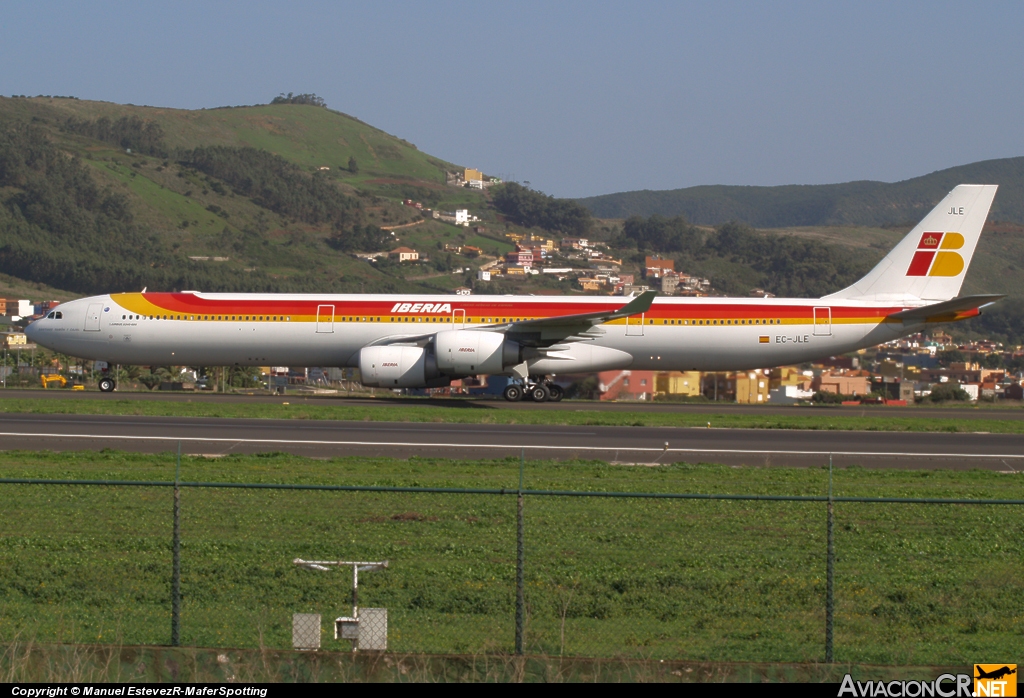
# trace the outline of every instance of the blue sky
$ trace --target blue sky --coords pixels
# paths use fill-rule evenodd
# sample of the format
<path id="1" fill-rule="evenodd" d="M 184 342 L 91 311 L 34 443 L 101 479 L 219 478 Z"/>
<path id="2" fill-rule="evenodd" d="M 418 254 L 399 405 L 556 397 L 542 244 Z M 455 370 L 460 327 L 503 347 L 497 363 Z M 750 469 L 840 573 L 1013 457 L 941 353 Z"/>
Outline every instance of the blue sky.
<path id="1" fill-rule="evenodd" d="M 659 2 L 417 2 L 411 3 L 259 2 L 56 2 L 15 0 L 5 4 L 0 26 L 0 94 L 69 94 L 85 99 L 186 108 L 265 103 L 280 92 L 316 92 L 333 108 L 358 117 L 444 159 L 522 181 L 557 196 L 583 196 L 637 189 L 667 189 L 702 184 L 808 184 L 865 179 L 894 181 L 977 160 L 1024 155 L 1024 4 L 1013 2 L 959 3 L 923 2 Z"/>

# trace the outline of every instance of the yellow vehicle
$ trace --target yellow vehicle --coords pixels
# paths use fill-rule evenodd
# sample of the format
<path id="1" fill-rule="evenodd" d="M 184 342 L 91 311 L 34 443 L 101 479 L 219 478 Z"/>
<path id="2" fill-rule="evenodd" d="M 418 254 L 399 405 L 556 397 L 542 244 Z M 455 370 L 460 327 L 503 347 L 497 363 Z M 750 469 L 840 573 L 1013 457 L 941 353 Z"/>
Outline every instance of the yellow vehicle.
<path id="1" fill-rule="evenodd" d="M 57 383 L 62 388 L 67 386 L 67 379 L 60 375 L 43 375 L 40 377 L 43 388 L 49 388 L 51 384 Z"/>
<path id="2" fill-rule="evenodd" d="M 59 387 L 70 387 L 71 390 L 78 391 L 85 391 L 85 386 L 81 384 L 69 383 L 68 379 L 60 375 L 44 375 L 40 377 L 42 386 L 44 388 L 49 388 L 51 384 L 59 384 Z"/>

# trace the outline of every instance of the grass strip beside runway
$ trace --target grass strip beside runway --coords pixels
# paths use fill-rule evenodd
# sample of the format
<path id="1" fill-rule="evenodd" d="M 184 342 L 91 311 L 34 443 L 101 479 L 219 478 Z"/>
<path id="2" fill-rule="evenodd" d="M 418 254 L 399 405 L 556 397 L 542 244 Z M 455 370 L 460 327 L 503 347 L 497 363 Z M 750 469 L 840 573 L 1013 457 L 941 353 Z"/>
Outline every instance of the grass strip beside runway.
<path id="1" fill-rule="evenodd" d="M 292 612 L 323 613 L 326 648 L 343 649 L 330 636 L 329 618 L 348 614 L 349 576 L 294 568 L 292 558 L 390 560 L 389 569 L 360 575 L 360 605 L 388 608 L 390 648 L 397 652 L 464 654 L 512 651 L 517 521 L 515 495 L 416 494 L 203 489 L 182 490 L 183 643 L 203 647 L 289 647 Z M 821 660 L 824 634 L 825 507 L 823 503 L 526 497 L 527 652 L 549 655 L 804 662 Z M 880 664 L 965 664 L 980 656 L 1020 655 L 1024 644 L 1016 627 L 1024 585 L 1019 566 L 1024 547 L 1024 520 L 1018 506 L 837 503 L 836 660 Z M 170 631 L 171 490 L 157 487 L 0 485 L 0 642 L 20 637 L 45 641 L 166 645 Z M 331 484 L 516 489 L 518 460 L 476 461 L 365 459 L 312 460 L 284 454 L 216 458 L 184 457 L 181 476 L 185 481 Z M 821 469 L 737 468 L 705 464 L 637 468 L 590 462 L 532 462 L 526 464 L 525 487 L 553 490 L 821 495 L 827 492 L 827 472 Z M 1024 499 L 1023 475 L 980 471 L 893 471 L 852 468 L 835 471 L 836 496 Z M 174 477 L 174 456 L 119 453 L 0 452 L 0 477 L 166 481 Z"/>
<path id="2" fill-rule="evenodd" d="M 920 417 L 895 417 L 880 413 L 870 414 L 829 410 L 826 414 L 792 415 L 603 411 L 588 409 L 584 402 L 578 410 L 509 410 L 463 402 L 453 403 L 452 407 L 423 406 L 367 405 L 308 403 L 285 399 L 279 404 L 255 403 L 221 403 L 199 399 L 193 402 L 132 400 L 62 400 L 22 398 L 6 399 L 0 393 L 0 413 L 233 418 L 489 424 L 593 426 L 698 427 L 759 429 L 794 429 L 840 431 L 871 431 L 1023 434 L 1024 420 L 987 419 L 980 421 L 943 417 L 941 410 L 929 411 Z"/>

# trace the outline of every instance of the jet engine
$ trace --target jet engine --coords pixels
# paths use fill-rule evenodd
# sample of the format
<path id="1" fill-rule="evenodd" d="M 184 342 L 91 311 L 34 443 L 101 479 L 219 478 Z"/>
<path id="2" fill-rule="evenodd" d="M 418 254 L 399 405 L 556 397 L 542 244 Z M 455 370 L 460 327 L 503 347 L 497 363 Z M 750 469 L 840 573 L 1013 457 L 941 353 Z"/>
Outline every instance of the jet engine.
<path id="1" fill-rule="evenodd" d="M 427 352 L 425 348 L 404 346 L 376 346 L 360 349 L 358 360 L 362 384 L 371 387 L 396 388 L 410 388 L 439 387 L 449 385 L 451 379 L 440 374 L 435 357 Z"/>
<path id="2" fill-rule="evenodd" d="M 463 376 L 478 374 L 501 374 L 506 367 L 515 366 L 521 362 L 520 344 L 507 339 L 503 333 L 468 330 L 447 330 L 436 333 L 435 346 L 437 368 L 446 375 Z"/>

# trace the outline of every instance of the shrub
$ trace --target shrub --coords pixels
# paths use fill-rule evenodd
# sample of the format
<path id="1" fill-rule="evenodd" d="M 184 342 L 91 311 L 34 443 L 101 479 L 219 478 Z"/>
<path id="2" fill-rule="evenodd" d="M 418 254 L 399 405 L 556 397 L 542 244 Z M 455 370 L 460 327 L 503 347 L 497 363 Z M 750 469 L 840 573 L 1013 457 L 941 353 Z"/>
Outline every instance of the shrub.
<path id="1" fill-rule="evenodd" d="M 940 383 L 932 386 L 931 394 L 927 398 L 932 402 L 957 401 L 969 401 L 971 398 L 969 394 L 961 388 L 960 384 L 952 383 Z"/>

